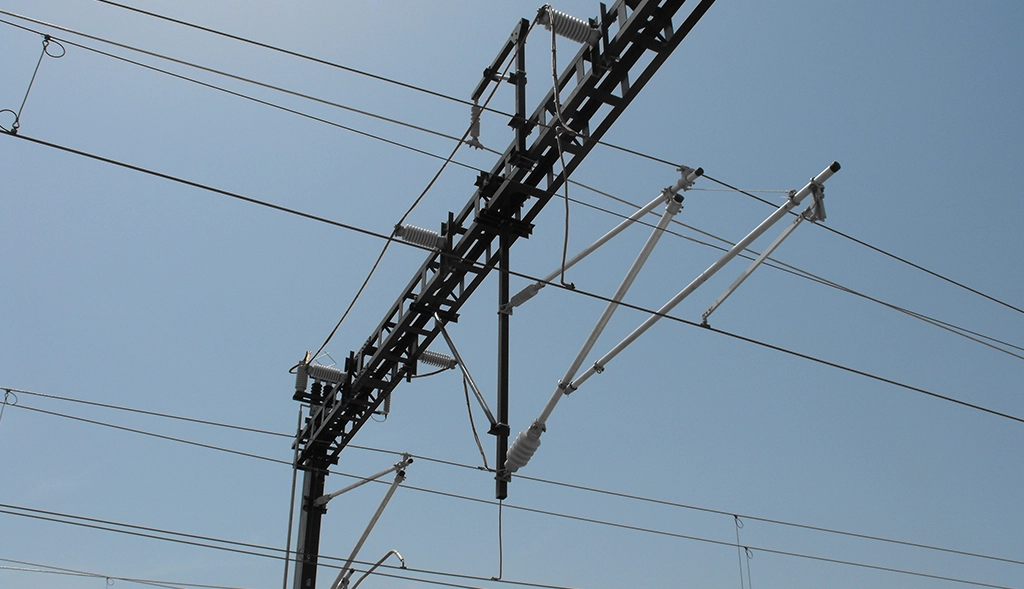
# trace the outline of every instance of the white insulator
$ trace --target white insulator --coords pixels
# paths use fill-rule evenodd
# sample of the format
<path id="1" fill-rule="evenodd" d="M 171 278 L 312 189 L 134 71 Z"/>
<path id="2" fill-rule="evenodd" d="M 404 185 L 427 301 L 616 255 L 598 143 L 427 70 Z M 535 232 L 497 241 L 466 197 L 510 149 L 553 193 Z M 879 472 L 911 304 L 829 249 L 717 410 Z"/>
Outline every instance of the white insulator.
<path id="1" fill-rule="evenodd" d="M 546 284 L 538 282 L 528 286 L 512 297 L 509 301 L 509 306 L 513 308 L 519 306 L 535 296 Z"/>
<path id="2" fill-rule="evenodd" d="M 306 392 L 308 384 L 307 364 L 300 363 L 296 368 L 296 392 Z"/>
<path id="3" fill-rule="evenodd" d="M 505 467 L 509 473 L 513 473 L 527 464 L 541 444 L 540 436 L 544 430 L 544 426 L 534 423 L 526 430 L 519 433 L 514 441 L 508 449 Z"/>
<path id="4" fill-rule="evenodd" d="M 421 353 L 419 360 L 423 363 L 445 369 L 454 368 L 457 364 L 455 358 L 436 352 L 430 350 L 426 350 Z"/>
<path id="5" fill-rule="evenodd" d="M 446 240 L 437 232 L 427 229 L 411 225 L 400 225 L 396 227 L 396 235 L 407 242 L 433 249 L 443 249 Z"/>
<path id="6" fill-rule="evenodd" d="M 595 42 L 601 34 L 586 21 L 546 6 L 541 13 L 540 22 L 548 31 L 554 29 L 555 34 L 582 44 L 590 44 Z"/>
<path id="7" fill-rule="evenodd" d="M 346 373 L 336 368 L 313 363 L 306 365 L 306 371 L 308 376 L 317 380 L 329 383 L 339 384 L 345 381 L 347 377 Z"/>

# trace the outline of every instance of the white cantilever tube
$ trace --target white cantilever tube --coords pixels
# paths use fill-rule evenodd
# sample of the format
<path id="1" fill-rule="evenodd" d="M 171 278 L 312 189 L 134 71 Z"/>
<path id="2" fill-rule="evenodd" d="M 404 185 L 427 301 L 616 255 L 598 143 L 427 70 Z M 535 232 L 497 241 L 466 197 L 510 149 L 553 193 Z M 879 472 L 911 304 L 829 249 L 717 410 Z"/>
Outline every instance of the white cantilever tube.
<path id="1" fill-rule="evenodd" d="M 672 218 L 682 209 L 681 198 L 671 188 L 666 190 L 661 199 L 667 200 L 662 217 L 620 284 L 618 288 L 562 379 L 558 383 L 550 399 L 541 414 L 528 430 L 519 434 L 508 450 L 505 467 L 508 472 L 514 472 L 526 464 L 540 445 L 540 435 L 548 418 L 562 396 L 570 394 L 575 388 L 570 383 L 596 342 L 658 242 Z"/>
<path id="2" fill-rule="evenodd" d="M 697 178 L 703 175 L 703 169 L 699 167 L 695 170 L 687 167 L 680 167 L 681 177 L 673 186 L 665 188 L 658 196 L 624 220 L 593 243 L 565 262 L 564 270 L 567 270 L 605 244 L 640 219 L 655 209 L 658 205 L 682 191 L 688 190 Z M 538 293 L 541 289 L 560 275 L 564 268 L 560 267 L 534 284 L 529 285 L 511 298 L 508 304 L 501 311 L 511 313 L 512 309 L 524 303 Z"/>
<path id="3" fill-rule="evenodd" d="M 707 318 L 740 286 L 777 248 L 800 224 L 806 217 L 806 213 L 800 214 L 752 263 L 704 313 L 702 316 L 702 325 L 707 325 Z"/>
<path id="4" fill-rule="evenodd" d="M 811 193 L 815 186 L 820 186 L 841 168 L 838 162 L 834 162 L 790 198 L 788 202 L 779 208 L 725 254 L 650 317 L 579 377 L 566 386 L 565 391 L 576 390 L 581 384 L 595 374 L 603 371 L 606 364 L 683 300 L 796 206 Z M 509 449 L 505 467 L 508 472 L 514 472 L 526 464 L 539 447 L 541 434 L 546 430 L 546 421 L 562 393 L 562 389 L 558 388 L 539 418 L 534 421 L 528 429 L 520 433 Z"/>
<path id="5" fill-rule="evenodd" d="M 353 572 L 351 566 L 373 528 L 400 484 L 405 478 L 404 468 L 413 461 L 409 454 L 404 454 L 402 460 L 394 465 L 396 475 L 385 496 L 341 570 L 338 576 L 332 584 L 330 589 L 337 589 L 346 587 Z"/>
<path id="6" fill-rule="evenodd" d="M 571 384 L 576 388 L 596 373 L 601 372 L 606 364 L 659 320 L 670 312 L 673 308 L 718 271 L 791 210 L 800 204 L 803 199 L 811 193 L 814 186 L 821 185 L 840 169 L 838 162 L 834 162 L 813 179 L 752 231 L 725 254 L 650 317 Z"/>

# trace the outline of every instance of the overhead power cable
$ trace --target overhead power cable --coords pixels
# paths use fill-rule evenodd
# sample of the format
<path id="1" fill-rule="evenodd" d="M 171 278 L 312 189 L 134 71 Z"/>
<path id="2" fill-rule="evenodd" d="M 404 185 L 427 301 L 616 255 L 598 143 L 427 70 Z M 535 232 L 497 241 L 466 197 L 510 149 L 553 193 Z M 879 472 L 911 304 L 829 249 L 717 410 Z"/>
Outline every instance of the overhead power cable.
<path id="1" fill-rule="evenodd" d="M 816 225 L 832 233 L 913 268 L 953 285 L 1012 310 L 1024 314 L 1024 310 L 1018 307 L 996 298 L 960 282 L 933 271 L 899 256 L 829 226 L 816 223 Z M 745 190 L 740 189 L 705 174 L 705 178 L 722 186 L 774 207 L 772 203 Z M 663 160 L 656 160 L 665 163 L 670 163 Z"/>
<path id="2" fill-rule="evenodd" d="M 102 3 L 201 31 L 286 55 L 362 76 L 439 98 L 459 103 L 466 106 L 473 106 L 472 102 L 404 82 L 312 56 L 255 40 L 152 12 L 108 0 L 96 0 Z"/>
<path id="3" fill-rule="evenodd" d="M 101 38 L 6 11 L 0 9 L 0 14 L 4 14 L 109 44 L 221 75 L 297 96 L 325 104 L 453 140 L 457 138 L 442 133 L 394 119 L 278 87 L 174 58 Z M 341 69 L 463 104 L 473 106 L 470 102 L 426 89 L 331 62 L 201 26 L 126 6 L 107 0 L 97 0 L 105 3 L 124 8 L 236 40 Z M 828 231 L 932 276 L 1010 309 L 1024 314 L 1024 310 L 967 285 L 936 272 L 829 226 L 817 224 Z M 677 168 L 679 164 L 638 151 L 601 141 L 599 144 L 622 152 Z M 754 195 L 752 191 L 742 190 L 709 176 L 705 176 L 711 181 L 767 204 L 772 203 Z M 240 94 L 221 89 L 244 98 L 250 98 Z M 129 60 L 124 60 L 145 67 L 151 67 Z M 217 87 L 193 80 L 189 80 L 212 87 Z M 117 56 L 106 54 L 111 57 L 124 59 Z M 333 124 L 322 119 L 321 122 Z M 85 49 L 92 49 L 75 44 Z M 367 133 L 354 131 L 365 135 Z M 303 114 L 292 110 L 296 114 Z M 277 106 L 263 102 L 271 106 Z"/>
<path id="4" fill-rule="evenodd" d="M 571 483 L 517 474 L 516 478 L 544 484 L 658 505 L 720 515 L 800 529 L 880 542 L 1024 566 L 1024 561 L 908 541 L 793 522 L 658 499 Z M 0 387 L 4 390 L 58 400 L 85 404 L 161 417 L 282 437 L 293 437 L 288 434 L 239 426 L 100 403 L 18 389 Z M 493 469 L 446 460 L 423 455 L 410 454 L 417 460 L 466 469 L 494 473 Z M 403 456 L 404 452 L 352 444 L 352 448 L 360 450 L 397 456 Z M 228 449 L 207 445 L 196 444 L 191 441 L 167 436 L 157 436 L 163 439 L 239 454 Z M 145 435 L 151 434 L 143 430 L 136 430 L 93 420 L 84 420 L 90 423 Z M 81 419 L 75 416 L 49 411 L 39 411 L 44 414 L 72 419 Z M 241 453 L 245 456 L 284 463 L 284 461 Z M 363 479 L 356 475 L 331 471 L 335 474 L 351 478 Z M 20 405 L 12 405 L 17 407 L 28 408 Z"/>
<path id="5" fill-rule="evenodd" d="M 45 510 L 0 503 L 0 513 L 159 540 L 259 557 L 283 560 L 285 556 L 279 555 L 284 549 L 179 532 Z M 749 545 L 744 548 L 765 553 L 906 575 L 998 589 L 1013 589 L 1006 586 L 854 561 Z M 655 535 L 699 542 L 731 548 L 736 546 L 731 542 L 632 525 L 503 503 L 504 507 L 520 511 Z M 503 579 L 486 578 L 409 568 L 409 571 L 437 575 L 498 582 L 516 585 L 555 589 L 566 588 L 535 583 L 516 582 Z M 497 501 L 472 497 L 407 485 L 402 488 L 488 505 L 498 505 Z M 401 578 L 435 584 L 452 585 L 413 577 L 397 576 Z M 322 559 L 340 561 L 340 558 L 320 556 Z M 321 566 L 336 568 L 341 567 L 321 562 Z"/>
<path id="6" fill-rule="evenodd" d="M 225 423 L 152 411 L 68 397 L 49 394 L 33 391 L 4 387 L 0 387 L 0 390 L 8 391 L 33 396 L 116 410 L 141 414 L 182 421 L 242 431 L 289 438 L 294 438 L 294 435 L 262 429 L 229 424 Z"/>
<path id="7" fill-rule="evenodd" d="M 735 339 L 874 380 L 1018 422 L 1024 424 L 1024 419 L 898 381 L 796 351 L 668 314 L 663 314 L 648 308 L 620 301 L 618 305 L 695 327 L 699 327 Z M 20 139 L 165 179 L 251 203 L 325 223 L 389 241 L 396 241 L 405 245 L 426 251 L 434 251 L 427 247 L 390 236 L 256 199 L 112 159 L 22 135 L 3 134 Z M 610 298 L 578 288 L 571 289 L 556 282 L 550 282 L 521 272 L 509 271 L 510 275 L 546 285 L 556 285 L 560 289 L 605 302 L 613 302 Z M 462 260 L 466 263 L 477 263 Z"/>
<path id="8" fill-rule="evenodd" d="M 52 511 L 0 503 L 0 513 L 11 515 L 146 538 L 246 555 L 279 560 L 285 560 L 284 549 L 275 547 L 211 537 L 146 526 L 137 525 Z M 402 569 L 392 565 L 380 565 L 384 568 L 391 569 L 393 573 L 385 573 L 379 570 L 372 573 L 381 576 L 436 585 L 474 589 L 480 588 L 409 576 L 393 574 L 398 571 L 477 581 L 497 582 L 508 585 L 530 587 L 541 589 L 572 589 L 567 587 L 541 583 L 489 578 L 451 572 L 409 567 Z M 345 558 L 326 555 L 319 555 L 322 561 L 345 562 Z M 319 566 L 341 570 L 341 565 L 320 561 Z M 355 560 L 358 565 L 367 566 L 375 563 Z"/>
<path id="9" fill-rule="evenodd" d="M 823 224 L 814 224 L 839 236 L 843 237 L 904 264 L 1005 307 L 1018 312 L 1024 314 L 1024 309 L 1008 303 L 915 263 L 828 226 Z M 640 158 L 678 168 L 680 164 L 625 147 L 606 143 L 601 143 L 605 146 Z M 773 207 L 777 206 L 769 201 L 755 195 L 751 191 L 740 189 L 706 174 L 703 177 L 728 189 L 745 195 L 758 201 Z"/>
<path id="10" fill-rule="evenodd" d="M 1007 342 L 882 300 L 773 258 L 768 257 L 765 266 L 850 294 L 906 315 L 1013 357 L 1024 360 L 1023 356 L 1005 349 L 1010 348 L 1024 352 L 1024 347 Z M 673 218 L 670 223 L 687 229 L 723 244 L 717 245 L 667 229 L 663 233 L 723 252 L 736 245 L 731 241 Z M 638 210 L 640 205 L 588 185 L 577 182 L 571 182 L 575 185 Z M 626 215 L 583 201 L 571 199 L 576 204 L 622 219 L 627 219 Z M 739 257 L 753 261 L 758 252 L 748 248 L 745 252 L 740 253 Z M 643 220 L 637 220 L 636 223 L 652 228 L 657 225 Z"/>
<path id="11" fill-rule="evenodd" d="M 344 130 L 437 159 L 445 160 L 444 156 L 439 155 L 351 127 L 218 86 L 77 43 L 64 39 L 65 43 L 72 46 L 212 89 Z M 1024 351 L 1021 347 L 912 311 L 890 304 L 821 278 L 799 269 L 792 268 L 797 271 L 791 273 L 869 300 L 928 323 L 965 338 L 1020 359 L 1024 357 L 989 343 L 992 342 Z M 619 202 L 638 208 L 635 204 L 574 180 L 568 182 Z M 673 223 L 728 244 L 733 245 L 726 240 L 673 219 Z M 572 198 L 572 202 L 619 217 L 624 216 L 609 210 Z M 41 35 L 48 36 L 39 31 L 0 19 L 0 23 Z M 669 231 L 667 233 L 707 246 L 723 249 L 690 237 Z M 479 172 L 484 170 L 451 159 L 451 164 Z M 770 259 L 769 267 L 780 269 L 778 261 Z M 482 148 L 497 155 L 494 149 Z M 642 224 L 650 226 L 649 222 L 637 221 Z M 738 191 L 730 187 L 721 190 Z M 770 204 L 766 200 L 755 197 L 760 201 Z M 746 194 L 751 191 L 739 191 Z M 742 255 L 745 259 L 751 256 Z"/>
<path id="12" fill-rule="evenodd" d="M 454 141 L 460 141 L 459 138 L 424 127 L 403 121 L 289 89 L 202 65 L 92 35 L 29 17 L 24 16 L 4 10 L 0 10 L 0 14 L 6 15 L 39 25 L 51 28 L 92 40 L 108 44 L 123 49 L 132 51 L 227 78 L 336 108 L 443 138 Z M 66 39 L 60 39 L 69 44 L 77 45 Z M 5 21 L 5 25 L 19 26 Z M 19 27 L 28 30 L 32 30 L 24 27 Z"/>
<path id="13" fill-rule="evenodd" d="M 123 48 L 286 93 L 406 127 L 452 140 L 458 140 L 453 136 L 391 118 L 314 97 L 225 72 L 90 35 L 27 17 L 0 10 L 0 14 L 4 14 Z M 221 91 L 353 132 L 434 157 L 441 157 L 406 145 L 252 97 L 108 53 L 62 39 L 68 44 Z M 819 225 L 827 230 L 879 253 L 1008 308 L 1024 314 L 1024 310 L 975 289 L 829 226 Z M 181 24 L 249 43 L 344 69 L 350 68 L 228 34 L 173 19 L 166 19 Z M 661 163 L 678 167 L 672 162 L 627 148 L 604 142 L 598 144 L 633 155 Z M 351 71 L 397 84 L 468 105 L 469 102 L 414 86 L 356 70 Z M 739 189 L 707 175 L 708 180 L 772 206 L 769 201 L 756 196 L 750 191 Z M 0 22 L 42 35 L 44 33 L 6 21 Z M 137 10 L 155 17 L 164 18 L 160 15 Z M 488 148 L 489 152 L 498 153 Z"/>
<path id="14" fill-rule="evenodd" d="M 5 566 L 0 566 L 0 569 L 28 572 L 45 573 L 103 579 L 161 587 L 169 587 L 173 589 L 189 588 L 204 589 L 247 589 L 242 587 L 195 583 L 147 579 L 112 575 L 85 571 L 7 558 L 0 558 L 0 562 L 4 562 L 21 565 L 25 567 L 35 567 L 35 569 L 29 569 Z"/>

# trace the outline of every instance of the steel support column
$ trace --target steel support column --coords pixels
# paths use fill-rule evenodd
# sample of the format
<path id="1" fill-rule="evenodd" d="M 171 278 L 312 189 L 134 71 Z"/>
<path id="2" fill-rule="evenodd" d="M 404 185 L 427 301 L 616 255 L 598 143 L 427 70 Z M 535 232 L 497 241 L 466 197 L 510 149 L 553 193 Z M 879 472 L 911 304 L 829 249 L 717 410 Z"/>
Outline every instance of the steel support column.
<path id="1" fill-rule="evenodd" d="M 510 432 L 508 411 L 509 407 L 509 367 L 510 313 L 507 309 L 509 300 L 509 254 L 512 240 L 507 228 L 502 228 L 499 238 L 498 333 L 497 424 L 495 427 L 496 443 L 496 498 L 503 501 L 507 496 L 507 489 L 510 478 L 504 467 L 507 456 L 508 440 Z"/>

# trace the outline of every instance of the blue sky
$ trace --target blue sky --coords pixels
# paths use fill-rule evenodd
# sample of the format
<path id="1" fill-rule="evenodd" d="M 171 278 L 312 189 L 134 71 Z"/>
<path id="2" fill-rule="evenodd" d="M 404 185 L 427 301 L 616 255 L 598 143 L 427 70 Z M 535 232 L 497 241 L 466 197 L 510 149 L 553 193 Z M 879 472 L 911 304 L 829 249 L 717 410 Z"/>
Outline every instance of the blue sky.
<path id="1" fill-rule="evenodd" d="M 1020 2 L 763 2 L 718 0 L 603 140 L 691 168 L 777 203 L 835 160 L 843 167 L 826 185 L 827 226 L 936 273 L 941 279 L 809 223 L 798 228 L 773 257 L 858 293 L 981 334 L 989 347 L 864 298 L 774 269 L 762 267 L 711 318 L 715 328 L 1020 418 L 1024 417 L 1022 283 L 1024 75 Z M 679 322 L 662 321 L 555 409 L 542 446 L 522 475 L 670 502 L 658 504 L 515 478 L 502 517 L 503 578 L 546 586 L 956 587 L 963 583 L 827 561 L 845 561 L 1005 587 L 1024 587 L 1024 424 Z M 288 368 L 324 342 L 383 247 L 380 240 L 8 136 L 1 138 L 0 386 L 289 434 L 299 416 Z M 100 587 L 105 579 L 12 570 L 60 567 L 113 577 L 236 587 L 279 587 L 284 565 L 278 560 L 23 517 L 26 508 L 276 548 L 285 546 L 292 472 L 289 466 L 33 411 L 40 409 L 289 462 L 289 438 L 214 427 L 19 393 L 0 419 L 0 504 L 0 540 L 0 586 Z M 20 119 L 20 134 L 387 234 L 441 166 L 435 158 L 65 44 L 64 58 L 44 58 Z M 533 18 L 539 5 L 520 2 L 125 2 L 135 6 L 466 100 L 519 18 Z M 12 13 L 459 137 L 470 122 L 465 105 L 175 25 L 93 0 L 0 0 L 5 21 L 165 69 L 444 157 L 455 147 L 451 140 L 129 51 L 14 17 Z M 480 466 L 458 374 L 454 371 L 399 385 L 388 420 L 365 425 L 357 445 L 419 456 L 359 557 L 369 562 L 396 548 L 416 571 L 388 573 L 462 586 L 499 587 L 498 515 L 491 474 L 427 459 Z M 516 433 L 535 418 L 604 307 L 600 300 L 549 287 L 512 316 L 511 428 Z M 679 177 L 672 165 L 598 146 L 571 179 L 633 203 L 644 204 Z M 358 304 L 325 349 L 338 360 L 361 345 L 424 258 L 422 251 L 393 245 Z M 772 211 L 770 207 L 703 178 L 688 193 L 677 221 L 736 242 Z M 655 309 L 719 257 L 716 250 L 666 234 L 625 301 Z M 491 276 L 448 329 L 490 403 L 495 392 L 496 278 Z M 0 108 L 19 109 L 41 49 L 40 35 L 0 23 Z M 568 273 L 580 290 L 610 296 L 651 230 L 635 226 Z M 324 519 L 322 554 L 346 557 L 385 491 L 368 484 L 333 501 Z M 563 237 L 562 203 L 553 200 L 512 254 L 513 270 L 540 277 L 558 265 Z M 433 229 L 471 198 L 476 170 L 447 168 L 408 220 Z M 535 30 L 528 43 L 529 108 L 550 89 L 550 38 Z M 619 221 L 613 215 L 572 204 L 568 249 L 579 250 Z M 737 260 L 672 312 L 693 322 L 746 265 Z M 367 477 L 398 460 L 391 454 L 351 447 L 336 470 Z M 637 309 L 619 309 L 593 353 L 596 359 L 648 316 Z M 980 558 L 793 527 L 763 520 L 794 523 L 996 557 Z M 503 151 L 512 137 L 504 116 L 485 114 L 481 141 Z M 626 215 L 631 208 L 573 184 L 570 197 Z M 470 168 L 491 169 L 495 156 L 463 147 L 455 158 Z M 554 7 L 581 17 L 597 16 L 598 3 L 573 0 Z M 422 581 L 370 577 L 363 586 L 426 587 Z M 744 515 L 740 539 L 754 558 L 738 560 L 733 514 Z M 510 85 L 495 96 L 496 109 L 512 109 Z M 518 507 L 619 524 L 615 526 L 527 511 Z M 340 474 L 327 477 L 331 491 L 352 482 Z M 576 51 L 560 39 L 560 65 Z M 480 432 L 492 462 L 493 439 Z"/>

